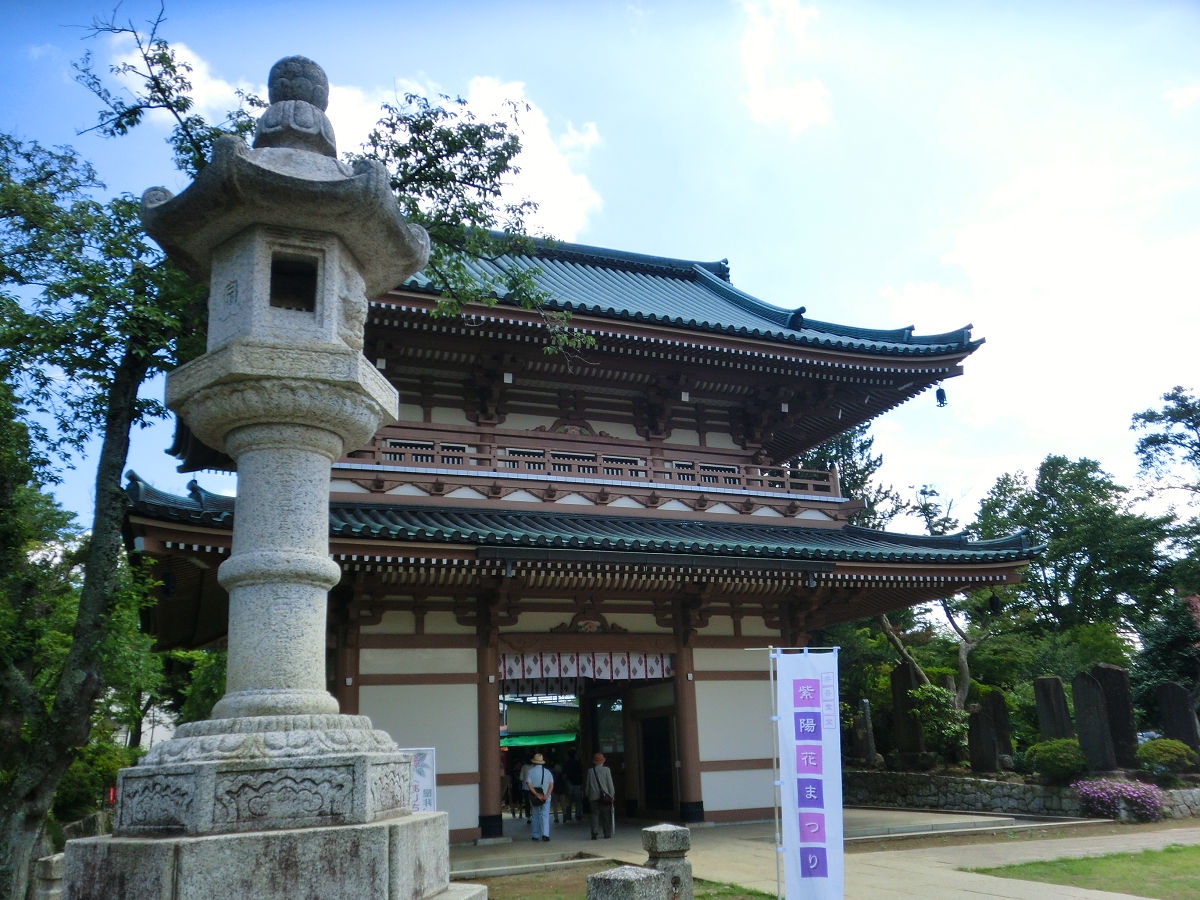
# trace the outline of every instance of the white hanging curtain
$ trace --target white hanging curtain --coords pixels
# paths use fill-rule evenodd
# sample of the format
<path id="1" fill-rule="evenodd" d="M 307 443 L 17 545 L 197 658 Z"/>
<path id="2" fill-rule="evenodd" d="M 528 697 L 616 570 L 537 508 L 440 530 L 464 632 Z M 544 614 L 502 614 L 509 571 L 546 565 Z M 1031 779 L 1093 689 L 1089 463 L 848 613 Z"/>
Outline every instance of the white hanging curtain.
<path id="1" fill-rule="evenodd" d="M 579 693 L 581 679 L 612 681 L 668 678 L 673 676 L 672 654 L 617 651 L 575 653 L 539 652 L 502 654 L 500 664 L 503 692 L 511 694 L 560 694 Z"/>

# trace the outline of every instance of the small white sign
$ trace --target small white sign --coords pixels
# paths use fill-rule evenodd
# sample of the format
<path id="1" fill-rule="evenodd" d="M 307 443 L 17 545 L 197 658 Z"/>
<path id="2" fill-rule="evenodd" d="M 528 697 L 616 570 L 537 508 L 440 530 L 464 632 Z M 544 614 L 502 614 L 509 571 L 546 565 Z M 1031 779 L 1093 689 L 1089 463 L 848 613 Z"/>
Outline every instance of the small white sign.
<path id="1" fill-rule="evenodd" d="M 434 748 L 402 748 L 400 752 L 413 755 L 413 812 L 426 812 L 436 810 L 436 752 Z"/>

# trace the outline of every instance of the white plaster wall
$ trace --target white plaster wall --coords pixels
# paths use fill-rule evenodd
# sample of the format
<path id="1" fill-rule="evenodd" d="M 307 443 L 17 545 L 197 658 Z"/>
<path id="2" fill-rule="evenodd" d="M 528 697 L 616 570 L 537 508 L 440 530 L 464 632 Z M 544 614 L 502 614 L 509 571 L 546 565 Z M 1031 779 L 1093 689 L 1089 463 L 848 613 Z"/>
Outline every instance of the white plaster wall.
<path id="1" fill-rule="evenodd" d="M 671 433 L 664 441 L 665 444 L 674 445 L 684 445 L 690 447 L 697 447 L 699 444 L 699 434 L 696 430 L 682 429 L 673 429 Z"/>
<path id="2" fill-rule="evenodd" d="M 765 673 L 769 670 L 768 650 L 764 649 L 758 650 L 697 648 L 693 651 L 694 671 L 761 671 Z"/>
<path id="3" fill-rule="evenodd" d="M 695 684 L 697 707 L 700 757 L 702 761 L 771 758 L 774 754 L 774 733 L 771 720 L 772 710 L 769 681 L 699 681 Z"/>
<path id="4" fill-rule="evenodd" d="M 449 813 L 448 829 L 479 828 L 480 793 L 478 785 L 470 784 L 468 785 L 441 785 L 437 787 L 437 805 L 438 809 Z"/>
<path id="5" fill-rule="evenodd" d="M 421 747 L 432 746 L 437 748 L 437 764 L 441 772 L 476 772 L 478 765 L 478 743 L 476 686 L 472 684 L 436 684 L 432 685 L 407 685 L 363 686 L 360 690 L 360 711 L 371 718 L 375 726 L 388 732 L 400 746 Z"/>
<path id="6" fill-rule="evenodd" d="M 705 772 L 701 774 L 701 787 L 705 811 L 710 812 L 733 809 L 770 808 L 774 805 L 773 771 L 769 768 L 740 771 Z"/>
<path id="7" fill-rule="evenodd" d="M 754 645 L 759 646 L 764 646 L 770 643 L 778 645 L 780 638 L 780 632 L 778 628 L 768 626 L 761 616 L 755 617 L 743 617 L 742 624 L 742 635 L 746 638 L 764 638 L 764 640 L 755 640 Z"/>
<path id="8" fill-rule="evenodd" d="M 713 615 L 710 619 L 708 624 L 700 632 L 701 635 L 706 637 L 713 636 L 732 636 L 734 633 L 732 617 L 721 615 Z"/>
<path id="9" fill-rule="evenodd" d="M 705 435 L 705 442 L 707 447 L 715 449 L 723 449 L 732 450 L 743 449 L 732 438 L 728 432 L 718 431 L 708 431 Z"/>
<path id="10" fill-rule="evenodd" d="M 414 423 L 422 423 L 424 419 L 424 412 L 422 406 L 417 403 L 406 403 L 402 394 L 399 406 L 398 419 L 399 423 L 409 424 Z"/>
<path id="11" fill-rule="evenodd" d="M 435 747 L 438 773 L 478 773 L 477 695 L 475 685 L 437 685 L 363 686 L 359 691 L 360 713 L 370 717 L 374 726 L 388 732 L 400 747 Z M 449 813 L 449 828 L 478 828 L 479 805 L 477 785 L 439 786 L 437 792 L 438 808 Z"/>
<path id="12" fill-rule="evenodd" d="M 431 421 L 440 424 L 445 424 L 457 426 L 473 426 L 462 409 L 458 409 L 442 406 L 435 406 L 431 411 Z M 422 421 L 419 417 L 418 421 Z"/>
<path id="13" fill-rule="evenodd" d="M 359 674 L 376 674 L 477 673 L 477 653 L 471 649 L 361 649 L 359 655 Z"/>
<path id="14" fill-rule="evenodd" d="M 437 634 L 441 635 L 458 634 L 475 634 L 475 625 L 463 625 L 458 622 L 453 612 L 439 610 L 427 612 L 424 619 L 424 630 L 426 634 Z"/>
<path id="15" fill-rule="evenodd" d="M 411 612 L 405 611 L 391 610 L 383 613 L 378 624 L 360 626 L 360 634 L 415 634 L 415 618 Z"/>

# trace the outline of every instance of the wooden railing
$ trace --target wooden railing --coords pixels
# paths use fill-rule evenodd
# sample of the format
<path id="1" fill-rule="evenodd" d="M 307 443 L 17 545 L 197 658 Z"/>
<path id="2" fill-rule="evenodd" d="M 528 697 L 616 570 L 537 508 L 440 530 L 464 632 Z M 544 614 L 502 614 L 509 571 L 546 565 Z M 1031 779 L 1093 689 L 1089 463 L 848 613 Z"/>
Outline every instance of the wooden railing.
<path id="1" fill-rule="evenodd" d="M 698 489 L 719 489 L 841 497 L 836 471 L 818 471 L 717 460 L 715 451 L 702 458 L 703 449 L 689 453 L 688 448 L 665 447 L 662 459 L 629 454 L 620 442 L 529 432 L 511 436 L 497 436 L 495 445 L 472 444 L 443 437 L 433 429 L 423 434 L 406 428 L 403 436 L 395 436 L 399 429 L 379 433 L 368 448 L 349 454 L 349 462 L 372 463 L 392 468 L 458 471 L 476 476 L 542 476 L 579 482 L 612 481 L 651 483 Z M 569 441 L 589 447 L 564 446 Z M 611 448 L 594 445 L 609 442 Z"/>

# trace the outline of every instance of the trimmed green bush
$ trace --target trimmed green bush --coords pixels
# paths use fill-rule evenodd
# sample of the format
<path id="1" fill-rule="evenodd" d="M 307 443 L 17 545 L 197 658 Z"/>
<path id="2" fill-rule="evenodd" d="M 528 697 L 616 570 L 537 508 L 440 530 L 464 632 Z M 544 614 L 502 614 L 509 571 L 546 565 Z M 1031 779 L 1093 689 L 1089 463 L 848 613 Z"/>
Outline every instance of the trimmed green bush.
<path id="1" fill-rule="evenodd" d="M 1174 774 L 1188 770 L 1197 764 L 1197 753 L 1181 741 L 1167 738 L 1155 738 L 1142 743 L 1136 750 L 1137 757 L 1143 768 L 1154 774 Z"/>
<path id="2" fill-rule="evenodd" d="M 1053 784 L 1068 784 L 1086 774 L 1088 770 L 1087 762 L 1077 739 L 1071 738 L 1064 738 L 1039 743 L 1030 747 L 1026 754 L 1026 764 Z"/>

